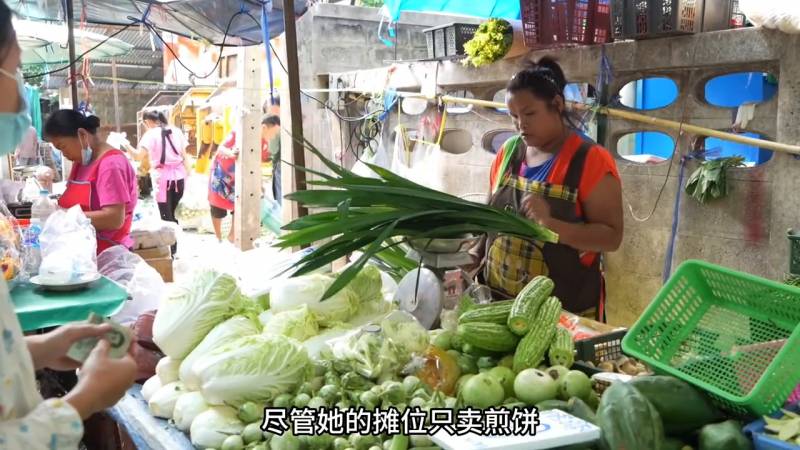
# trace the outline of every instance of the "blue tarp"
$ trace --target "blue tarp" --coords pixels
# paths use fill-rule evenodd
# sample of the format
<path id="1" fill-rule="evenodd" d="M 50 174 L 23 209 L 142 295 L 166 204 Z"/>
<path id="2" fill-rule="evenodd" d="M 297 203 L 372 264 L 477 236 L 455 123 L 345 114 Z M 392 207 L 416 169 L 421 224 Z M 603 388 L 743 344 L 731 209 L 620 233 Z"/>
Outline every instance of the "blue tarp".
<path id="1" fill-rule="evenodd" d="M 402 11 L 432 12 L 438 12 L 459 15 L 465 15 L 483 18 L 500 18 L 517 21 L 520 17 L 520 0 L 385 0 L 385 5 L 388 9 L 389 14 L 392 21 L 398 21 Z"/>
<path id="2" fill-rule="evenodd" d="M 85 12 L 85 19 L 87 23 L 106 25 L 125 25 L 143 19 L 157 29 L 193 38 L 200 38 L 215 44 L 221 44 L 229 23 L 230 27 L 225 41 L 225 45 L 250 45 L 262 43 L 261 11 L 263 3 L 270 0 L 174 0 L 167 2 L 152 0 L 73 0 L 73 8 L 76 25 Z M 33 20 L 49 20 L 62 21 L 66 19 L 61 1 L 6 0 L 6 2 L 20 17 Z M 283 33 L 283 0 L 271 0 L 272 8 L 268 15 L 270 36 L 274 37 Z M 307 0 L 295 0 L 295 15 L 301 15 L 307 10 Z"/>

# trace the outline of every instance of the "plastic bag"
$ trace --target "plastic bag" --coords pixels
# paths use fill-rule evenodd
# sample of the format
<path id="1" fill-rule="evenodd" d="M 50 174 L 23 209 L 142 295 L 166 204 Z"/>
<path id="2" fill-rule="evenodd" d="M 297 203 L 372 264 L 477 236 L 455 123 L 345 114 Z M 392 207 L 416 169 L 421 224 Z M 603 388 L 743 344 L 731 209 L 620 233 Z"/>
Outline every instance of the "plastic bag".
<path id="1" fill-rule="evenodd" d="M 444 155 L 438 144 L 419 142 L 412 142 L 402 126 L 398 126 L 396 133 L 395 142 L 391 166 L 391 171 L 400 176 L 423 186 L 444 192 L 444 172 L 448 166 L 444 160 Z"/>
<path id="2" fill-rule="evenodd" d="M 167 222 L 162 220 L 156 216 L 147 216 L 134 221 L 132 227 L 130 234 L 135 243 L 133 249 L 154 248 L 170 246 L 178 242 L 178 235 L 181 231 L 180 226 L 172 222 Z"/>
<path id="3" fill-rule="evenodd" d="M 5 280 L 13 285 L 13 281 L 27 279 L 27 273 L 25 273 L 21 250 L 22 236 L 21 230 L 16 220 L 7 208 L 5 202 L 0 202 L 0 269 Z"/>
<path id="4" fill-rule="evenodd" d="M 129 297 L 120 311 L 111 318 L 119 323 L 126 325 L 135 322 L 140 315 L 147 311 L 158 309 L 160 302 L 166 291 L 166 285 L 157 271 L 145 262 L 143 258 L 121 246 L 114 246 L 102 252 L 97 258 L 98 269 L 101 274 L 118 283 L 127 290 Z"/>
<path id="5" fill-rule="evenodd" d="M 184 195 L 176 211 L 176 217 L 180 223 L 183 229 L 187 229 L 206 230 L 205 220 L 210 222 L 210 217 L 208 197 L 208 186 L 209 180 L 207 175 L 193 173 L 185 180 L 185 186 Z"/>
<path id="6" fill-rule="evenodd" d="M 427 330 L 410 314 L 400 311 L 395 311 L 386 316 L 380 321 L 380 325 L 369 324 L 342 337 L 329 342 L 335 367 L 341 372 L 354 372 L 368 379 L 378 379 L 382 375 L 389 373 L 396 373 L 406 367 L 408 363 L 425 352 L 429 344 L 429 336 Z"/>
<path id="7" fill-rule="evenodd" d="M 39 270 L 39 276 L 46 282 L 56 284 L 64 284 L 87 278 L 97 274 L 97 267 L 96 250 L 97 244 L 95 230 L 90 221 L 77 205 L 67 210 L 57 210 L 47 220 L 39 237 L 42 261 Z"/>
<path id="8" fill-rule="evenodd" d="M 754 25 L 770 29 L 777 29 L 785 33 L 794 34 L 800 33 L 800 3 L 795 1 L 777 0 L 740 0 L 739 8 Z"/>

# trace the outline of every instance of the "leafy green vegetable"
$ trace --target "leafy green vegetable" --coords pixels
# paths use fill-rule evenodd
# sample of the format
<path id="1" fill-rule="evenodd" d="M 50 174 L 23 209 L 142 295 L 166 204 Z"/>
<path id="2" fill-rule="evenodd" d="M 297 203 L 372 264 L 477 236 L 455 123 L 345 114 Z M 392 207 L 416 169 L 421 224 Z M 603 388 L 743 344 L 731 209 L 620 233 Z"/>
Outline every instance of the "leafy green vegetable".
<path id="1" fill-rule="evenodd" d="M 271 311 L 275 314 L 296 309 L 300 306 L 305 305 L 312 311 L 319 325 L 330 326 L 346 321 L 357 312 L 359 304 L 359 297 L 351 288 L 347 287 L 339 291 L 334 295 L 322 302 L 324 294 L 335 281 L 332 276 L 321 274 L 312 274 L 300 277 L 283 279 L 276 282 L 271 290 Z"/>
<path id="2" fill-rule="evenodd" d="M 184 385 L 180 382 L 172 382 L 163 386 L 153 394 L 148 403 L 149 410 L 153 416 L 168 419 L 172 419 L 176 403 L 179 397 L 186 392 Z"/>
<path id="3" fill-rule="evenodd" d="M 304 349 L 295 341 L 283 336 L 254 335 L 241 338 L 218 348 L 195 364 L 195 369 L 202 383 L 202 392 L 208 403 L 218 405 L 225 404 L 237 406 L 248 401 L 266 404 L 279 395 L 290 391 L 305 380 L 311 369 L 310 362 Z"/>
<path id="4" fill-rule="evenodd" d="M 205 271 L 197 274 L 189 283 L 176 287 L 161 303 L 153 323 L 153 340 L 166 355 L 178 360 L 185 358 L 203 339 L 218 324 L 229 318 L 244 312 L 253 312 L 256 304 L 242 295 L 233 277 L 213 271 Z"/>
<path id="5" fill-rule="evenodd" d="M 727 194 L 727 169 L 735 167 L 740 167 L 744 165 L 744 158 L 740 157 L 727 157 L 702 162 L 699 168 L 694 171 L 687 182 L 685 190 L 688 195 L 703 204 L 709 201 L 725 197 Z"/>
<path id="6" fill-rule="evenodd" d="M 464 61 L 464 65 L 471 65 L 475 67 L 479 67 L 493 63 L 501 59 L 507 54 L 513 43 L 513 29 L 511 25 L 507 20 L 492 18 L 480 24 L 473 38 L 464 44 L 464 49 L 468 57 Z"/>
<path id="7" fill-rule="evenodd" d="M 276 247 L 285 248 L 313 244 L 326 239 L 331 239 L 300 260 L 291 268 L 293 277 L 305 275 L 360 249 L 362 255 L 336 278 L 323 294 L 323 299 L 329 298 L 346 287 L 372 257 L 386 249 L 386 241 L 396 237 L 421 238 L 449 238 L 488 233 L 501 233 L 548 242 L 558 242 L 557 234 L 512 212 L 478 203 L 466 201 L 452 195 L 427 188 L 402 178 L 383 168 L 373 165 L 367 165 L 379 178 L 361 177 L 327 159 L 306 140 L 304 144 L 335 176 L 305 168 L 301 169 L 320 178 L 308 183 L 318 188 L 294 192 L 286 198 L 308 208 L 320 209 L 324 211 L 297 219 L 284 227 L 288 232 L 279 237 Z M 273 306 L 276 299 L 270 298 Z"/>
<path id="8" fill-rule="evenodd" d="M 296 308 L 289 310 L 272 314 L 271 311 L 267 311 L 260 316 L 264 327 L 263 333 L 267 335 L 281 335 L 302 341 L 317 335 L 319 328 L 314 316 L 308 306 L 304 304 Z"/>
<path id="9" fill-rule="evenodd" d="M 201 386 L 199 378 L 193 370 L 193 366 L 196 361 L 218 347 L 242 337 L 260 333 L 260 328 L 255 321 L 243 316 L 235 316 L 215 326 L 189 354 L 189 355 L 180 362 L 179 375 L 180 380 L 184 382 L 187 388 L 191 390 L 199 390 Z"/>

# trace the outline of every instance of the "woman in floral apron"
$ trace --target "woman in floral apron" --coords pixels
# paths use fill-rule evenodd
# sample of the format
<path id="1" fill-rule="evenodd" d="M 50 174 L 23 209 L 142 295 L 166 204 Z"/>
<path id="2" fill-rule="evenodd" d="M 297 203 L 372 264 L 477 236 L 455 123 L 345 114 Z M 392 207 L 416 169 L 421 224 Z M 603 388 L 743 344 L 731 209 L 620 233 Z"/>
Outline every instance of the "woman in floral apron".
<path id="1" fill-rule="evenodd" d="M 514 75 L 507 85 L 507 106 L 519 135 L 509 139 L 499 151 L 491 170 L 491 205 L 519 213 L 559 234 L 559 243 L 552 244 L 502 235 L 489 235 L 480 249 L 483 281 L 503 296 L 513 297 L 536 275 L 546 275 L 555 281 L 555 293 L 567 311 L 579 314 L 593 314 L 598 320 L 604 320 L 604 281 L 601 266 L 601 252 L 615 251 L 621 243 L 623 231 L 623 214 L 620 179 L 614 159 L 607 150 L 583 138 L 571 124 L 566 111 L 564 92 L 566 81 L 563 71 L 553 59 L 545 58 Z"/>

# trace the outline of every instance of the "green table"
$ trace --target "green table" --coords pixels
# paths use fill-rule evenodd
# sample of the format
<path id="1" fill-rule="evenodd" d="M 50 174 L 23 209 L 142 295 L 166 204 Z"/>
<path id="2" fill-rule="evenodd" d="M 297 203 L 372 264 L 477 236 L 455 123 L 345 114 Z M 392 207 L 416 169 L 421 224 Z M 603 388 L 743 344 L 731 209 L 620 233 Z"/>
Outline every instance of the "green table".
<path id="1" fill-rule="evenodd" d="M 53 292 L 43 290 L 29 283 L 21 283 L 11 291 L 11 299 L 23 331 L 29 331 L 57 326 L 86 319 L 91 311 L 106 318 L 119 311 L 128 297 L 127 291 L 122 287 L 105 276 L 85 289 L 73 292 Z"/>

